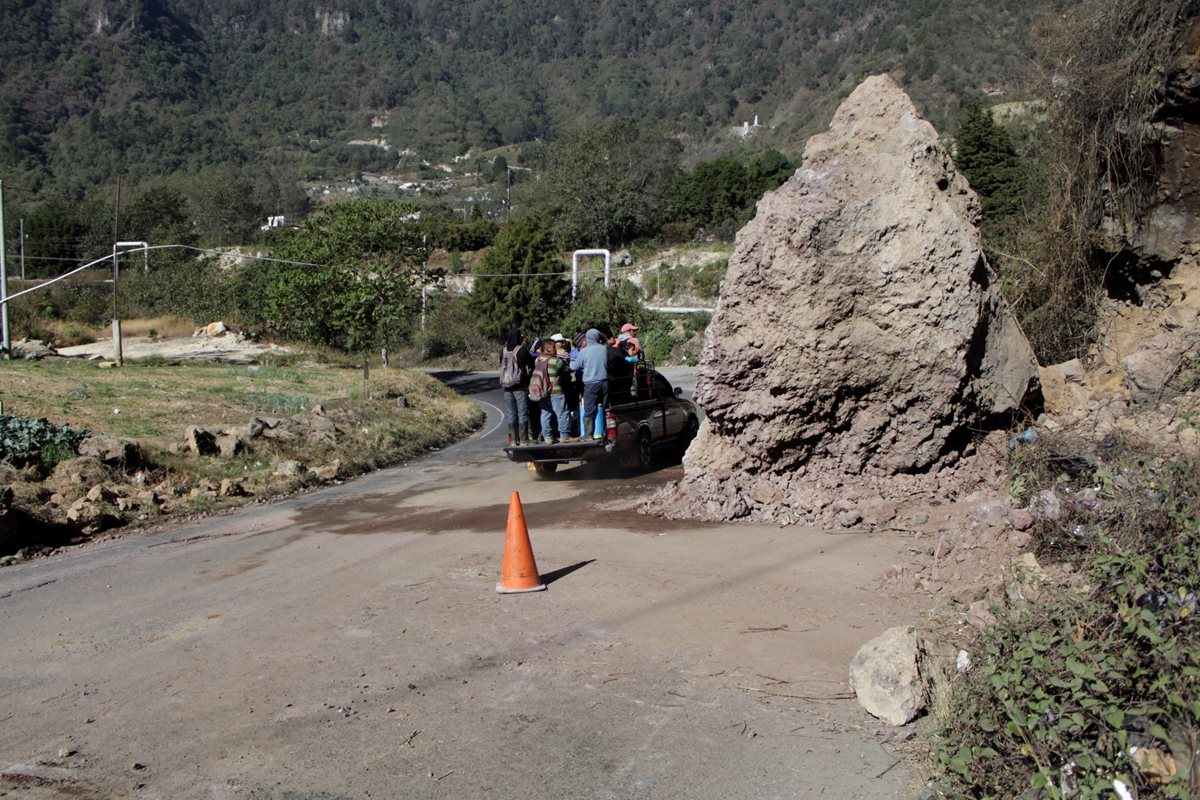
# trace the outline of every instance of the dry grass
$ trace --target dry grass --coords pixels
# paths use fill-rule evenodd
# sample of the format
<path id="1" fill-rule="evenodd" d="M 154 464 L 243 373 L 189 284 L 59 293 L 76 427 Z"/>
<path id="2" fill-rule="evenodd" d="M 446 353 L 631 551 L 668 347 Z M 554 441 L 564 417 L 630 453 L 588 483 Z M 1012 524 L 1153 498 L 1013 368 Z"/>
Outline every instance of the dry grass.
<path id="1" fill-rule="evenodd" d="M 299 356 L 269 364 L 247 366 L 129 362 L 121 369 L 104 369 L 91 362 L 72 360 L 17 361 L 0 364 L 0 399 L 6 414 L 37 418 L 137 441 L 148 454 L 156 470 L 199 478 L 250 477 L 259 496 L 296 487 L 282 484 L 272 475 L 277 461 L 290 458 L 314 466 L 340 461 L 339 475 L 348 475 L 400 461 L 453 441 L 478 426 L 483 416 L 478 406 L 458 396 L 427 375 L 400 369 L 373 369 L 365 386 L 362 369 L 318 364 Z M 317 445 L 301 440 L 284 444 L 256 441 L 248 454 L 232 459 L 171 453 L 172 445 L 183 441 L 186 427 L 241 428 L 253 417 L 290 417 L 321 403 L 332 412 L 348 412 L 356 421 L 352 429 L 340 432 L 334 445 Z"/>
<path id="2" fill-rule="evenodd" d="M 153 334 L 162 338 L 174 338 L 191 336 L 198 326 L 189 319 L 176 316 L 160 316 L 155 318 L 142 319 L 122 320 L 122 333 L 127 336 L 149 336 Z"/>

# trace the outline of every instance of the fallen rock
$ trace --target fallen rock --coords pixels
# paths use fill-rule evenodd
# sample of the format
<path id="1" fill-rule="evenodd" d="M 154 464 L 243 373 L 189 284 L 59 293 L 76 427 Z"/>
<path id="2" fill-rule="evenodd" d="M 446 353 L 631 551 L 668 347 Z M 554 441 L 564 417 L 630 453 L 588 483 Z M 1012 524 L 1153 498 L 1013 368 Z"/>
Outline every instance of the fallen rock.
<path id="1" fill-rule="evenodd" d="M 35 360 L 39 360 L 47 356 L 54 355 L 55 353 L 54 349 L 41 340 L 33 339 L 21 339 L 11 343 L 12 353 L 13 359 Z"/>
<path id="2" fill-rule="evenodd" d="M 812 138 L 805 149 L 803 169 L 759 202 L 756 217 L 739 232 L 714 318 L 707 331 L 695 398 L 707 413 L 698 437 L 689 450 L 683 479 L 645 507 L 671 516 L 730 519 L 748 515 L 770 520 L 786 509 L 808 514 L 839 486 L 860 479 L 891 501 L 911 495 L 928 473 L 957 461 L 974 431 L 996 426 L 1021 405 L 1038 377 L 1033 353 L 993 282 L 978 233 L 979 203 L 934 131 L 891 77 L 875 75 L 863 82 L 839 108 L 827 133 Z M 781 500 L 767 504 L 753 499 L 764 482 L 779 490 Z"/>
<path id="3" fill-rule="evenodd" d="M 1082 362 L 1077 358 L 1069 361 L 1039 369 L 1039 376 L 1043 395 L 1045 410 L 1050 413 L 1065 415 L 1087 410 L 1089 398 L 1088 380 Z"/>
<path id="4" fill-rule="evenodd" d="M 240 432 L 226 432 L 216 436 L 216 444 L 219 454 L 224 458 L 232 458 L 245 452 L 247 448 L 246 440 Z"/>
<path id="5" fill-rule="evenodd" d="M 1008 516 L 1009 522 L 1015 530 L 1023 532 L 1029 530 L 1035 524 L 1036 520 L 1032 512 L 1027 509 L 1017 509 L 1010 512 Z"/>
<path id="6" fill-rule="evenodd" d="M 245 487 L 245 478 L 235 479 L 226 478 L 221 481 L 218 491 L 218 495 L 224 497 L 241 497 L 249 494 Z"/>
<path id="7" fill-rule="evenodd" d="M 277 463 L 274 469 L 274 473 L 279 476 L 290 477 L 299 475 L 305 467 L 301 462 L 294 460 L 284 460 Z"/>
<path id="8" fill-rule="evenodd" d="M 1033 553 L 1025 552 L 1012 563 L 1010 570 L 1011 578 L 1006 586 L 1006 595 L 1010 603 L 1017 606 L 1036 598 L 1041 587 L 1046 581 L 1047 575 Z"/>
<path id="9" fill-rule="evenodd" d="M 216 439 L 220 433 L 198 426 L 193 425 L 187 427 L 185 431 L 185 445 L 190 452 L 197 455 L 218 455 L 221 451 Z"/>
<path id="10" fill-rule="evenodd" d="M 835 519 L 840 526 L 844 528 L 851 528 L 858 524 L 862 519 L 861 513 L 856 509 L 849 509 L 837 513 Z"/>
<path id="11" fill-rule="evenodd" d="M 924 650 L 910 627 L 893 627 L 861 646 L 850 665 L 849 682 L 859 702 L 870 714 L 892 725 L 904 725 L 913 719 L 928 703 L 928 686 L 920 671 Z"/>
<path id="12" fill-rule="evenodd" d="M 124 470 L 130 470 L 137 469 L 142 462 L 142 453 L 139 445 L 132 441 L 101 434 L 87 437 L 81 441 L 78 450 L 80 456 L 93 457 L 105 464 Z"/>
<path id="13" fill-rule="evenodd" d="M 67 509 L 67 519 L 83 533 L 91 535 L 120 525 L 122 520 L 111 511 L 111 507 L 105 503 L 94 501 L 85 497 L 77 500 Z"/>
<path id="14" fill-rule="evenodd" d="M 969 625 L 979 630 L 985 630 L 996 623 L 996 619 L 990 609 L 990 604 L 985 600 L 979 600 L 971 603 L 966 614 L 966 620 Z"/>
<path id="15" fill-rule="evenodd" d="M 337 478 L 340 468 L 341 460 L 335 460 L 328 464 L 316 467 L 311 467 L 308 472 L 318 479 L 324 481 L 332 481 Z"/>

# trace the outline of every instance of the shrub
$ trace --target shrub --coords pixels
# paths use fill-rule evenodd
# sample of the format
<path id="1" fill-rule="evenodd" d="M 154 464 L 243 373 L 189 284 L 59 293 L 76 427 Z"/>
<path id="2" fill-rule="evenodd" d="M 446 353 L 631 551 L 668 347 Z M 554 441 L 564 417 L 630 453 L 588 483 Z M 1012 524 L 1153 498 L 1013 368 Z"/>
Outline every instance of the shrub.
<path id="1" fill-rule="evenodd" d="M 1200 583 L 1200 504 L 1193 489 L 1200 481 L 1200 464 L 1186 460 L 1158 466 L 1155 459 L 1132 457 L 1113 467 L 1088 468 L 1086 459 L 1061 464 L 1078 473 L 1069 484 L 1090 483 L 1100 487 L 1093 502 L 1090 488 L 1083 502 L 1066 502 L 1069 514 L 1039 523 L 1037 543 L 1041 553 L 1055 552 L 1076 560 L 1087 579 L 1078 591 L 1047 591 L 1035 603 L 1003 616 L 974 646 L 975 665 L 955 689 L 936 738 L 937 790 L 952 797 L 1112 797 L 1116 780 L 1133 789 L 1137 797 L 1193 797 L 1200 788 L 1200 771 L 1192 761 L 1200 735 L 1200 624 L 1196 615 Z M 1032 494 L 1034 486 L 1023 480 L 1018 490 Z M 1059 494 L 1067 496 L 1063 480 L 1056 480 Z"/>
<path id="2" fill-rule="evenodd" d="M 38 453 L 44 463 L 48 466 L 74 456 L 81 441 L 88 435 L 87 431 L 76 430 L 65 424 L 54 424 L 43 418 L 34 419 L 11 415 L 0 414 L 0 458 L 12 455 Z"/>

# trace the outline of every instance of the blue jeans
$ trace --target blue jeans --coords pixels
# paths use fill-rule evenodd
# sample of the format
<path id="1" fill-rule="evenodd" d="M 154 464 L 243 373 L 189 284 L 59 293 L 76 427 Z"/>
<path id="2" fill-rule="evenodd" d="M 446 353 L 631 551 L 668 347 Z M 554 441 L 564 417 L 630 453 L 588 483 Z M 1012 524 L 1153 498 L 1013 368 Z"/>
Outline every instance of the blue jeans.
<path id="1" fill-rule="evenodd" d="M 506 388 L 503 392 L 505 404 L 505 412 L 506 420 L 509 425 L 520 423 L 525 423 L 529 422 L 528 401 L 526 390 L 522 387 L 516 387 L 512 390 Z"/>
<path id="2" fill-rule="evenodd" d="M 565 396 L 553 394 L 540 400 L 540 410 L 541 434 L 544 441 L 550 441 L 553 436 L 554 429 L 551 424 L 552 415 L 557 421 L 558 439 L 562 440 L 571 437 L 569 413 Z"/>
<path id="3" fill-rule="evenodd" d="M 598 411 L 602 414 L 608 399 L 608 380 L 584 384 L 583 397 L 584 408 L 581 435 L 585 438 L 592 435 L 594 422 Z"/>

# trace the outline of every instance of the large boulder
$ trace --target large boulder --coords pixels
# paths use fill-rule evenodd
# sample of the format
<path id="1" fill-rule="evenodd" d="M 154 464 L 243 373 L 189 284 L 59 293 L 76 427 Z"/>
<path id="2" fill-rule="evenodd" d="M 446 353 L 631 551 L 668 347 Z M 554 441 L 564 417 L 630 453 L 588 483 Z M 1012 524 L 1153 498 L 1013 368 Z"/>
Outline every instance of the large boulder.
<path id="1" fill-rule="evenodd" d="M 876 75 L 859 86 L 836 112 L 828 132 L 809 140 L 802 170 L 759 202 L 756 218 L 739 232 L 701 360 L 696 397 L 708 417 L 686 458 L 684 482 L 659 500 L 668 515 L 726 519 L 749 515 L 777 518 L 780 509 L 816 510 L 851 476 L 878 477 L 875 494 L 911 492 L 911 486 L 887 478 L 931 471 L 955 457 L 975 430 L 1000 422 L 1022 404 L 1038 376 L 1033 353 L 993 282 L 976 227 L 980 204 L 932 128 L 892 78 Z"/>

